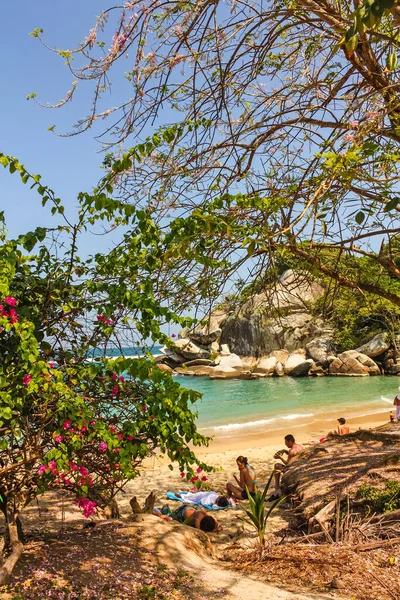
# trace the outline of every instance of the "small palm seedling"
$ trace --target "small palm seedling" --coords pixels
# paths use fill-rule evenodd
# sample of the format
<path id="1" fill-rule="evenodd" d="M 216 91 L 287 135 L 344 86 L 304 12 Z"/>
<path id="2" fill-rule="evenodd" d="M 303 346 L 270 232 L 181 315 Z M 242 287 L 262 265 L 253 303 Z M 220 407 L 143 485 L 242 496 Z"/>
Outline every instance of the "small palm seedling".
<path id="1" fill-rule="evenodd" d="M 246 513 L 247 517 L 244 520 L 252 525 L 256 529 L 259 541 L 261 547 L 263 547 L 265 543 L 265 533 L 266 527 L 269 517 L 274 509 L 287 497 L 283 496 L 274 501 L 267 511 L 265 505 L 265 500 L 274 474 L 272 473 L 263 491 L 261 492 L 256 487 L 254 496 L 251 496 L 246 486 L 246 488 L 248 495 L 249 506 L 247 509 L 245 506 L 241 505 L 242 510 Z"/>

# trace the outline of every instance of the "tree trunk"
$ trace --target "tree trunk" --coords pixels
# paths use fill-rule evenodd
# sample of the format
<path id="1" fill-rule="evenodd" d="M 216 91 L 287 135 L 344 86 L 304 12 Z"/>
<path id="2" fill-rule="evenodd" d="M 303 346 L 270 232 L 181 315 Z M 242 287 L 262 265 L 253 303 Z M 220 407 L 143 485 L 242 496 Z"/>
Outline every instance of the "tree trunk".
<path id="1" fill-rule="evenodd" d="M 6 508 L 6 536 L 9 542 L 10 555 L 4 560 L 3 559 L 0 569 L 0 586 L 5 585 L 9 582 L 12 572 L 23 551 L 23 545 L 19 538 L 18 527 L 17 523 L 18 515 L 11 504 L 8 500 Z"/>

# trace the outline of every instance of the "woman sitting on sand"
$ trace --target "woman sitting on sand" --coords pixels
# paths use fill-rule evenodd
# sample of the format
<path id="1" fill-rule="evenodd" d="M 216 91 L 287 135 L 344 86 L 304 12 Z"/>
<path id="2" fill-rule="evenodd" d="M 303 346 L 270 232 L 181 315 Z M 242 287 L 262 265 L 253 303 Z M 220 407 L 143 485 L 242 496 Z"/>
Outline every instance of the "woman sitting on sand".
<path id="1" fill-rule="evenodd" d="M 228 482 L 226 486 L 227 491 L 227 495 L 240 500 L 248 499 L 247 489 L 252 497 L 254 497 L 256 484 L 256 476 L 254 471 L 248 463 L 248 459 L 240 455 L 236 460 L 240 475 L 239 480 L 235 474 L 234 477 L 238 485 Z"/>

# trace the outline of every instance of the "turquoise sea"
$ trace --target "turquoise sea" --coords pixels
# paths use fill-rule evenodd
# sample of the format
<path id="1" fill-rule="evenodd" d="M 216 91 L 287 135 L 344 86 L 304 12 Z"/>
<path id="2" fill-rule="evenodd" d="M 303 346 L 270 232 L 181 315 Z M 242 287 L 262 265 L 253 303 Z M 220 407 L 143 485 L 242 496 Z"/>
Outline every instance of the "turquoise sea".
<path id="1" fill-rule="evenodd" d="M 326 416 L 344 417 L 348 419 L 376 415 L 386 411 L 388 420 L 394 397 L 397 393 L 400 382 L 400 377 L 371 377 L 349 378 L 333 377 L 311 378 L 292 378 L 288 377 L 253 380 L 211 380 L 207 378 L 179 376 L 175 378 L 183 387 L 193 389 L 202 393 L 204 397 L 193 406 L 198 413 L 198 425 L 200 430 L 209 435 L 216 435 L 220 437 L 274 430 L 310 425 L 314 422 L 325 420 Z M 142 354 L 139 348 L 124 348 L 125 356 L 136 356 Z M 154 346 L 151 352 L 155 355 L 160 354 L 160 346 Z M 116 349 L 111 355 L 118 356 L 120 352 Z"/>
<path id="2" fill-rule="evenodd" d="M 393 377 L 371 377 L 349 378 L 331 377 L 311 378 L 292 378 L 288 377 L 253 380 L 211 380 L 206 378 L 186 377 L 175 378 L 182 386 L 197 390 L 203 394 L 203 398 L 195 405 L 199 414 L 198 423 L 200 430 L 220 437 L 251 432 L 279 429 L 290 429 L 290 425 L 298 427 L 326 419 L 326 415 L 336 414 L 336 418 L 343 416 L 348 419 L 387 412 L 387 422 L 394 398 L 397 393 L 400 379 Z"/>

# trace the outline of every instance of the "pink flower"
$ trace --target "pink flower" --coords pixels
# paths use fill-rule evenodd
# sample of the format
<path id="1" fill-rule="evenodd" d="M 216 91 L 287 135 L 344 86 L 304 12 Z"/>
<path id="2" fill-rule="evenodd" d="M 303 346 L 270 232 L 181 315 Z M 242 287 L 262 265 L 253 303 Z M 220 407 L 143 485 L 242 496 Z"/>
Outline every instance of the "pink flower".
<path id="1" fill-rule="evenodd" d="M 172 334 L 172 336 L 170 337 L 175 338 L 176 336 L 176 334 Z"/>
<path id="2" fill-rule="evenodd" d="M 16 311 L 14 309 L 10 309 L 9 314 L 10 312 L 10 319 L 11 323 L 15 323 L 18 322 L 18 317 Z"/>
<path id="3" fill-rule="evenodd" d="M 115 386 L 112 388 L 111 395 L 113 398 L 117 395 L 119 391 L 119 387 L 117 386 Z"/>
<path id="4" fill-rule="evenodd" d="M 119 447 L 114 449 L 114 453 L 119 453 L 120 452 L 120 448 Z"/>
<path id="5" fill-rule="evenodd" d="M 196 492 L 197 490 L 197 489 L 194 485 L 191 489 L 191 492 Z"/>
<path id="6" fill-rule="evenodd" d="M 112 375 L 110 377 L 111 380 L 116 381 L 118 380 L 118 378 L 116 374 L 114 373 L 112 373 Z"/>
<path id="7" fill-rule="evenodd" d="M 66 419 L 63 424 L 62 428 L 65 430 L 70 429 L 71 427 L 71 423 L 69 419 Z"/>
<path id="8" fill-rule="evenodd" d="M 71 482 L 70 480 L 66 478 L 64 481 L 64 483 L 67 487 L 68 486 L 72 483 Z"/>
<path id="9" fill-rule="evenodd" d="M 202 468 L 198 467 L 196 470 L 196 474 L 197 472 L 198 474 L 202 472 Z"/>
<path id="10" fill-rule="evenodd" d="M 80 474 L 83 476 L 87 476 L 89 474 L 87 470 L 84 466 L 80 466 L 79 469 Z"/>
<path id="11" fill-rule="evenodd" d="M 49 368 L 55 368 L 56 364 L 55 362 L 49 362 L 49 365 L 48 363 Z"/>
<path id="12" fill-rule="evenodd" d="M 206 481 L 209 479 L 205 476 L 204 476 L 200 479 L 205 482 Z"/>
<path id="13" fill-rule="evenodd" d="M 92 421 L 91 420 L 89 424 L 92 428 L 96 423 L 96 422 L 97 421 L 93 420 Z"/>
<path id="14" fill-rule="evenodd" d="M 343 138 L 345 142 L 347 142 L 352 143 L 354 140 L 354 135 L 349 133 L 345 134 L 344 138 Z"/>
<path id="15" fill-rule="evenodd" d="M 55 440 L 57 443 L 61 443 L 63 441 L 63 437 L 61 435 L 57 435 L 55 438 Z"/>
<path id="16" fill-rule="evenodd" d="M 199 480 L 199 477 L 197 476 L 195 476 L 190 479 L 191 482 L 195 482 Z"/>
<path id="17" fill-rule="evenodd" d="M 28 374 L 23 378 L 23 385 L 28 385 L 32 378 L 32 375 Z"/>
<path id="18" fill-rule="evenodd" d="M 359 121 L 357 120 L 353 120 L 351 121 L 350 121 L 349 125 L 351 129 L 357 129 L 358 125 L 359 125 Z"/>
<path id="19" fill-rule="evenodd" d="M 119 433 L 118 432 L 117 437 L 121 440 L 125 439 L 124 438 L 123 434 Z"/>
<path id="20" fill-rule="evenodd" d="M 115 433 L 116 433 L 117 429 L 116 426 L 112 425 L 110 425 L 109 428 L 110 432 Z"/>
<path id="21" fill-rule="evenodd" d="M 45 473 L 48 467 L 45 465 L 40 465 L 39 469 L 37 470 L 37 474 L 41 475 L 41 474 Z"/>
<path id="22" fill-rule="evenodd" d="M 120 465 L 120 463 L 115 463 L 114 466 L 115 469 L 119 469 Z"/>
<path id="23" fill-rule="evenodd" d="M 152 422 L 153 421 L 155 420 L 155 416 L 153 414 L 151 417 Z"/>
<path id="24" fill-rule="evenodd" d="M 129 434 L 127 438 L 130 442 L 131 441 L 134 439 L 134 436 L 130 435 Z"/>
<path id="25" fill-rule="evenodd" d="M 106 451 L 108 447 L 106 442 L 102 441 L 99 445 L 99 449 L 102 451 Z"/>
<path id="26" fill-rule="evenodd" d="M 85 426 L 84 425 L 81 429 L 81 432 L 84 433 L 87 431 L 87 427 Z"/>
<path id="27" fill-rule="evenodd" d="M 71 464 L 70 462 L 70 468 L 72 471 L 76 471 L 80 469 L 79 468 L 78 465 L 72 462 Z"/>
<path id="28" fill-rule="evenodd" d="M 183 472 L 180 473 L 181 478 L 184 478 L 185 477 L 185 473 Z"/>
<path id="29" fill-rule="evenodd" d="M 97 503 L 89 500 L 86 498 L 76 498 L 76 503 L 78 506 L 82 511 L 84 516 L 87 518 L 96 513 L 95 506 L 96 508 Z"/>
<path id="30" fill-rule="evenodd" d="M 144 413 L 147 411 L 147 407 L 145 406 L 143 406 L 141 410 L 142 410 L 143 414 Z"/>
<path id="31" fill-rule="evenodd" d="M 119 379 L 119 381 L 124 382 L 125 380 L 123 376 L 120 376 Z"/>
<path id="32" fill-rule="evenodd" d="M 8 297 L 4 298 L 4 302 L 10 306 L 17 306 L 17 301 L 14 297 L 6 296 Z"/>

